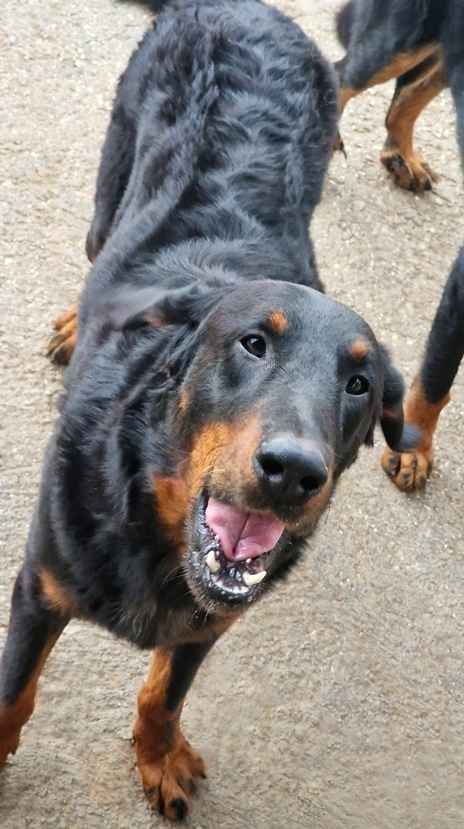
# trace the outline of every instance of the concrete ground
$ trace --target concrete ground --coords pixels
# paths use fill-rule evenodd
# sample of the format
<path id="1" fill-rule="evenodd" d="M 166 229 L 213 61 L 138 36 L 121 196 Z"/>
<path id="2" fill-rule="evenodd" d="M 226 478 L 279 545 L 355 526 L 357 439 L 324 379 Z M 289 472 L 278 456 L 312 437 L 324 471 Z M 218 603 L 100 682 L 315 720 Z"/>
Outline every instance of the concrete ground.
<path id="1" fill-rule="evenodd" d="M 190 692 L 184 715 L 185 732 L 205 758 L 210 775 L 194 803 L 189 823 L 192 829 L 457 829 L 464 827 L 464 566 L 463 562 L 464 390 L 461 376 L 438 429 L 436 465 L 425 495 L 408 497 L 396 491 L 379 468 L 380 439 L 345 476 L 325 522 L 301 566 L 282 587 L 239 622 L 214 648 Z M 44 351 L 53 318 L 75 301 L 88 269 L 84 249 L 99 154 L 116 81 L 149 18 L 134 6 L 72 0 L 3 0 L 1 18 L 1 253 L 1 526 L 0 639 L 5 637 L 12 581 L 19 565 L 39 479 L 42 455 L 54 420 L 61 373 L 46 362 Z M 349 105 L 341 127 L 349 158 L 334 158 L 313 228 L 321 273 L 329 293 L 362 313 L 392 350 L 409 381 L 414 374 L 444 281 L 464 236 L 463 194 L 450 95 L 443 92 L 420 119 L 416 142 L 441 178 L 433 193 L 422 198 L 392 188 L 376 158 L 384 138 L 383 121 L 391 86 L 367 93 Z M 147 829 L 165 824 L 146 807 L 129 745 L 136 698 L 149 658 L 86 624 L 72 623 L 52 653 L 40 684 L 36 713 L 25 729 L 20 749 L 4 770 L 0 785 L 0 825 L 5 829 L 56 827 L 60 829 Z M 279 0 L 333 59 L 341 55 L 333 34 L 333 12 L 338 0 Z"/>

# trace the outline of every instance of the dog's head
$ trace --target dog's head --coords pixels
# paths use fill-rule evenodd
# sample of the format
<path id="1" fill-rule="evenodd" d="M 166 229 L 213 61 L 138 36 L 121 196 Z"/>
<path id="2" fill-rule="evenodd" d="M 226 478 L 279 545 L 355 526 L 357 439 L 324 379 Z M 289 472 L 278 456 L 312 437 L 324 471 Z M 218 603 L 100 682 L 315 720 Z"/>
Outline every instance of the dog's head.
<path id="1" fill-rule="evenodd" d="M 414 436 L 402 419 L 403 382 L 367 324 L 350 309 L 311 289 L 297 285 L 265 280 L 232 286 L 191 286 L 171 293 L 157 293 L 149 303 L 149 291 L 125 304 L 119 324 L 134 326 L 141 324 L 190 326 L 188 356 L 183 346 L 172 357 L 172 374 L 177 374 L 172 439 L 180 454 L 174 475 L 155 475 L 153 480 L 159 520 L 179 539 L 185 576 L 199 604 L 208 611 L 221 614 L 257 597 L 313 531 L 342 471 L 354 461 L 362 443 L 371 444 L 375 422 L 380 422 L 389 446 L 398 450 L 414 444 Z"/>

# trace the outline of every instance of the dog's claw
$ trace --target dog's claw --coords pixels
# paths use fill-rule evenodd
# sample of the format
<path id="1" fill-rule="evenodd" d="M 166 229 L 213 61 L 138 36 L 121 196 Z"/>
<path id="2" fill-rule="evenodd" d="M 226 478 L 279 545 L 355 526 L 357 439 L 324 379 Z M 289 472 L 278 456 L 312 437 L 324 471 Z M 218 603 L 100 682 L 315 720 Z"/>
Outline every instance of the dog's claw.
<path id="1" fill-rule="evenodd" d="M 339 132 L 338 131 L 334 144 L 334 152 L 342 152 L 346 160 L 347 156 L 347 155 L 344 143 Z"/>

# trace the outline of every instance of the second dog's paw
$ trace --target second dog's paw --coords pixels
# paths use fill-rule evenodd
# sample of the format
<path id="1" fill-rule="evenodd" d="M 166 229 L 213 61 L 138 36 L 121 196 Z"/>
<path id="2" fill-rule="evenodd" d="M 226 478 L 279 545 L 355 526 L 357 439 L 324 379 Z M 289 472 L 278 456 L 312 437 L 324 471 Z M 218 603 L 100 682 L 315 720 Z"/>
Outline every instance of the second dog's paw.
<path id="1" fill-rule="evenodd" d="M 383 453 L 381 461 L 382 467 L 388 476 L 397 487 L 402 490 L 408 492 L 419 491 L 424 489 L 431 471 L 433 458 L 433 449 L 426 452 L 419 452 L 421 451 L 397 453 L 386 447 Z"/>
<path id="2" fill-rule="evenodd" d="M 390 176 L 396 185 L 404 189 L 420 194 L 432 190 L 432 185 L 438 180 L 436 174 L 421 157 L 419 154 L 413 151 L 407 155 L 402 155 L 395 149 L 384 147 L 380 156 L 381 161 L 388 171 Z"/>

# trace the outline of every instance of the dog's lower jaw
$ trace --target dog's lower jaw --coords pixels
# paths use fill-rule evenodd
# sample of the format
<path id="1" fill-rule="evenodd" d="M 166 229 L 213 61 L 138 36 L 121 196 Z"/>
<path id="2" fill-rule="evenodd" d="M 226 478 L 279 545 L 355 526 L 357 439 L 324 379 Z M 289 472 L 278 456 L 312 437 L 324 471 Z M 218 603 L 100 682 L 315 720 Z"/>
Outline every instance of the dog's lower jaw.
<path id="1" fill-rule="evenodd" d="M 269 570 L 272 566 L 275 557 L 284 542 L 284 538 L 280 539 L 272 550 L 243 560 L 232 560 L 225 555 L 219 536 L 215 534 L 206 521 L 206 507 L 209 501 L 208 497 L 204 492 L 197 501 L 188 532 L 188 551 L 184 551 L 182 562 L 184 575 L 190 590 L 199 606 L 207 615 L 224 618 L 242 611 L 264 591 L 271 577 Z"/>
<path id="2" fill-rule="evenodd" d="M 257 590 L 247 590 L 227 593 L 215 587 L 214 580 L 215 574 L 210 572 L 208 577 L 206 573 L 208 568 L 200 551 L 196 550 L 187 557 L 184 574 L 189 588 L 198 607 L 197 616 L 202 615 L 209 619 L 227 619 L 231 616 L 240 615 L 248 604 L 256 597 Z"/>

